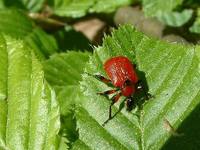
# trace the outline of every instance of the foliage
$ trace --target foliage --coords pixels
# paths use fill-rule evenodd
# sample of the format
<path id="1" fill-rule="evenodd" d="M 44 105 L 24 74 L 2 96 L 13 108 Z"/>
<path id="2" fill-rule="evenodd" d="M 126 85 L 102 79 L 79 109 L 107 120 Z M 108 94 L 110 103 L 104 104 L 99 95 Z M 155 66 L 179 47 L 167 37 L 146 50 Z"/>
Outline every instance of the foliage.
<path id="1" fill-rule="evenodd" d="M 131 3 L 136 0 L 107 0 L 105 4 L 105 0 L 46 0 L 48 1 L 42 0 L 17 0 L 13 2 L 12 0 L 1 0 L 0 3 L 0 8 L 2 8 L 6 9 L 7 7 L 18 8 L 28 10 L 31 12 L 36 12 L 41 11 L 44 7 L 48 6 L 50 10 L 49 14 L 50 13 L 60 16 L 70 17 L 75 18 L 83 17 L 89 13 L 109 13 L 114 12 L 118 7 L 123 6 L 131 4 Z"/>
<path id="2" fill-rule="evenodd" d="M 38 60 L 35 57 L 31 50 L 24 42 L 20 40 L 16 40 L 8 36 L 2 36 L 1 34 L 0 41 L 1 41 L 0 46 L 1 47 L 0 51 L 1 63 L 0 67 L 1 75 L 0 81 L 1 85 L 0 92 L 0 103 L 1 107 L 0 116 L 0 147 L 6 147 L 9 149 L 16 149 L 20 150 L 31 149 L 57 149 L 58 145 L 58 134 L 60 126 L 59 117 L 59 106 L 56 100 L 56 96 L 54 91 L 45 80 L 43 71 L 42 66 Z"/>
<path id="3" fill-rule="evenodd" d="M 75 50 L 86 51 L 84 50 L 92 51 L 92 47 L 91 46 L 92 43 L 80 32 L 75 31 L 71 26 L 65 26 L 65 28 L 61 30 L 57 31 L 59 32 L 54 33 L 54 36 L 59 46 L 59 50 L 65 51 L 66 50 Z M 77 42 L 77 38 L 78 40 L 78 45 Z"/>
<path id="4" fill-rule="evenodd" d="M 10 150 L 53 149 L 57 150 L 74 149 L 144 149 L 200 149 L 199 140 L 200 136 L 199 129 L 199 101 L 200 93 L 199 89 L 200 81 L 200 47 L 166 43 L 146 36 L 129 25 L 124 25 L 112 31 L 110 35 L 105 35 L 101 46 L 93 47 L 91 42 L 81 33 L 74 30 L 71 25 L 80 18 L 89 15 L 101 17 L 111 17 L 117 8 L 137 2 L 142 2 L 135 0 L 88 0 L 37 0 L 18 0 L 14 1 L 8 0 L 0 0 L 0 116 L 0 150 Z M 120 111 L 103 128 L 102 123 L 108 118 L 108 108 L 111 101 L 95 93 L 110 89 L 106 85 L 92 77 L 91 74 L 101 74 L 106 77 L 103 64 L 108 58 L 119 55 L 127 56 L 137 67 L 138 75 L 144 82 L 148 91 L 154 97 L 145 102 L 143 95 L 136 97 L 134 109 L 130 112 L 125 111 L 124 96 L 113 107 L 114 112 Z M 182 0 L 178 0 L 166 2 L 159 0 L 143 0 L 142 5 L 146 16 L 156 17 L 167 25 L 175 27 L 183 27 L 192 20 L 196 20 L 190 28 L 191 32 L 199 33 L 199 15 L 197 3 L 191 0 L 186 3 Z"/>
<path id="5" fill-rule="evenodd" d="M 61 132 L 63 136 L 68 137 L 66 138 L 70 141 L 66 141 L 66 142 L 70 148 L 72 144 L 72 142 L 76 141 L 78 134 L 76 130 L 76 121 L 74 117 L 74 107 L 76 103 L 76 99 L 81 93 L 79 89 L 79 81 L 81 81 L 81 75 L 89 58 L 89 53 L 85 52 L 76 52 L 70 51 L 72 52 L 58 54 L 54 55 L 48 60 L 47 60 L 43 63 L 45 74 L 47 80 L 56 90 L 57 98 L 60 105 L 61 111 L 61 117 L 62 123 Z"/>
<path id="6" fill-rule="evenodd" d="M 78 87 L 79 81 L 81 81 L 81 75 L 85 66 L 85 65 L 89 58 L 89 53 L 85 52 L 86 53 L 80 52 L 73 52 L 72 50 L 72 52 L 57 54 L 50 57 L 51 58 L 47 60 L 43 63 L 45 74 L 45 76 L 47 80 L 56 90 L 57 96 L 58 94 L 58 99 L 61 104 L 61 114 L 63 115 L 67 115 L 70 107 L 68 106 L 75 102 L 74 101 L 73 99 L 76 95 L 76 94 Z"/>
<path id="7" fill-rule="evenodd" d="M 190 9 L 186 10 L 188 9 L 186 9 L 181 12 L 167 12 L 163 13 L 160 11 L 157 15 L 158 19 L 165 24 L 170 26 L 177 27 L 181 26 L 183 25 L 189 21 L 189 19 L 191 19 L 193 11 Z"/>
<path id="8" fill-rule="evenodd" d="M 30 47 L 34 50 L 37 57 L 42 60 L 43 59 L 47 58 L 54 53 L 58 51 L 56 42 L 53 36 L 49 35 L 42 30 L 38 27 L 35 27 L 33 22 L 22 12 L 15 9 L 10 9 L 6 10 L 0 10 L 0 18 L 5 18 L 0 20 L 0 31 L 6 34 L 16 38 L 24 39 Z"/>
<path id="9" fill-rule="evenodd" d="M 108 13 L 112 12 L 118 8 L 120 6 L 127 5 L 131 4 L 132 0 L 107 0 L 105 4 L 105 1 L 103 0 L 67 0 L 69 1 L 61 0 L 49 0 L 52 8 L 53 8 L 53 13 L 54 13 L 59 16 L 62 16 L 76 18 L 84 16 L 88 13 Z"/>
<path id="10" fill-rule="evenodd" d="M 184 25 L 187 23 L 191 24 L 190 23 L 191 20 L 195 20 L 193 24 L 189 29 L 191 32 L 195 33 L 199 33 L 199 10 L 198 12 L 199 6 L 199 2 L 191 0 L 190 1 L 176 0 L 172 1 L 152 0 L 143 0 L 142 3 L 144 12 L 146 16 L 152 17 L 156 17 L 165 24 L 169 26 L 175 27 L 179 27 Z M 195 19 L 191 19 L 195 17 L 196 16 L 197 16 Z M 194 12 L 195 14 L 192 13 Z"/>
<path id="11" fill-rule="evenodd" d="M 158 12 L 162 11 L 163 12 L 169 12 L 171 11 L 179 5 L 181 5 L 183 1 L 183 0 L 166 1 L 160 0 L 143 0 L 142 3 L 143 1 L 143 5 L 144 13 L 148 16 L 156 16 Z"/>
<path id="12" fill-rule="evenodd" d="M 16 1 L 8 0 L 1 0 L 4 5 L 5 9 L 7 7 L 13 7 L 17 8 L 24 9 L 28 10 L 32 12 L 36 12 L 42 9 L 43 5 L 45 1 L 46 0 L 14 0 Z"/>
<path id="13" fill-rule="evenodd" d="M 200 33 L 200 8 L 199 8 L 197 13 L 197 17 L 193 25 L 189 28 L 191 32 L 198 33 Z"/>
<path id="14" fill-rule="evenodd" d="M 170 139 L 170 129 L 165 126 L 165 119 L 167 119 L 173 128 L 178 128 L 182 122 L 199 104 L 199 98 L 200 92 L 198 86 L 200 83 L 199 61 L 195 49 L 192 47 L 186 47 L 179 45 L 174 45 L 165 43 L 151 39 L 136 31 L 131 26 L 125 26 L 116 31 L 113 32 L 112 37 L 109 36 L 104 39 L 103 46 L 96 49 L 94 55 L 90 60 L 88 65 L 86 68 L 86 72 L 93 74 L 101 74 L 105 75 L 105 73 L 102 69 L 102 63 L 107 59 L 113 56 L 123 55 L 134 61 L 134 57 L 136 57 L 136 61 L 140 71 L 144 72 L 149 88 L 149 92 L 156 97 L 145 103 L 144 108 L 138 108 L 139 110 L 135 112 L 129 113 L 124 109 L 103 128 L 101 125 L 108 117 L 108 107 L 110 102 L 107 99 L 97 95 L 96 92 L 107 90 L 108 87 L 91 77 L 85 74 L 81 86 L 86 98 L 81 99 L 82 105 L 77 111 L 77 125 L 79 129 L 79 139 L 86 145 L 93 149 L 98 144 L 99 149 L 160 149 L 166 141 Z M 192 143 L 184 143 L 185 148 L 193 147 Z M 190 139 L 197 142 L 196 136 L 190 137 L 186 136 Z M 115 112 L 120 108 L 119 104 L 113 108 Z M 180 132 L 184 132 L 187 128 L 192 128 L 192 124 L 190 127 L 183 128 Z M 199 143 L 196 148 L 200 146 Z"/>

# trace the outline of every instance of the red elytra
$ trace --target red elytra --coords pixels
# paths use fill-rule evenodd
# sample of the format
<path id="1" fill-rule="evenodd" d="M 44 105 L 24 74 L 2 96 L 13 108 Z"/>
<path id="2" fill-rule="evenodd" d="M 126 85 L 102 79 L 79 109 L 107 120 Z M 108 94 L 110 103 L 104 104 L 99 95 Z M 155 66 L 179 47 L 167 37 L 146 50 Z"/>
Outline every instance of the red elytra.
<path id="1" fill-rule="evenodd" d="M 122 56 L 118 56 L 108 59 L 104 64 L 104 69 L 106 72 L 108 76 L 112 82 L 112 83 L 115 87 L 119 87 L 122 91 L 122 95 L 126 96 L 127 97 L 132 95 L 135 91 L 135 85 L 138 81 L 138 77 L 137 75 L 134 67 L 130 60 L 126 57 Z M 126 81 L 130 81 L 131 84 L 126 86 L 124 86 L 124 84 Z"/>

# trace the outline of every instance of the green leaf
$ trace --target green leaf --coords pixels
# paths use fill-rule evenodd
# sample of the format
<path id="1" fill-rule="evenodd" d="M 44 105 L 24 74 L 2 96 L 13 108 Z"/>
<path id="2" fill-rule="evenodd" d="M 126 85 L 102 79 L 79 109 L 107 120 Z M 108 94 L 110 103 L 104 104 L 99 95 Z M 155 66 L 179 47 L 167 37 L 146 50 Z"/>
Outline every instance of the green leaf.
<path id="1" fill-rule="evenodd" d="M 44 5 L 45 1 L 46 0 L 21 0 L 19 1 L 23 1 L 22 2 L 29 11 L 34 12 L 40 11 Z"/>
<path id="2" fill-rule="evenodd" d="M 45 61 L 43 65 L 44 67 L 45 72 L 45 76 L 46 78 L 49 82 L 56 90 L 57 98 L 59 102 L 61 110 L 61 122 L 62 124 L 60 133 L 62 136 L 67 138 L 65 143 L 67 143 L 68 147 L 71 147 L 71 145 L 78 137 L 76 126 L 76 118 L 74 118 L 74 106 L 79 98 L 82 97 L 79 86 L 79 82 L 81 79 L 81 75 L 89 58 L 89 53 L 78 52 L 72 51 L 68 51 L 70 52 L 58 54 L 51 56 L 49 60 Z"/>
<path id="3" fill-rule="evenodd" d="M 62 88 L 66 86 L 73 85 L 78 85 L 78 84 L 81 79 L 81 75 L 85 66 L 85 65 L 89 58 L 89 53 L 85 52 L 84 52 L 68 51 L 70 52 L 57 54 L 51 56 L 50 59 L 46 60 L 43 64 L 45 73 L 45 76 L 48 82 L 59 91 Z"/>
<path id="4" fill-rule="evenodd" d="M 191 27 L 189 28 L 190 32 L 196 33 L 200 33 L 200 7 L 197 11 L 197 16 L 195 21 Z"/>
<path id="5" fill-rule="evenodd" d="M 44 4 L 45 0 L 14 0 L 16 1 L 10 0 L 2 0 L 2 4 L 3 2 L 5 6 L 8 7 L 13 7 L 21 9 L 26 9 L 32 12 L 36 12 L 42 9 L 42 8 Z"/>
<path id="6" fill-rule="evenodd" d="M 0 0 L 0 9 L 4 9 L 5 7 L 4 1 L 2 0 Z"/>
<path id="7" fill-rule="evenodd" d="M 103 46 L 96 49 L 86 68 L 86 72 L 93 74 L 101 74 L 106 76 L 103 67 L 103 63 L 110 57 L 122 55 L 127 57 L 135 63 L 137 64 L 139 70 L 144 73 L 149 89 L 149 93 L 155 97 L 144 103 L 141 108 L 137 107 L 131 112 L 127 112 L 125 108 L 124 108 L 109 122 L 103 128 L 102 126 L 103 122 L 108 118 L 108 109 L 111 102 L 96 93 L 110 89 L 106 85 L 90 76 L 84 74 L 81 84 L 82 91 L 85 96 L 80 98 L 81 105 L 76 110 L 77 127 L 79 132 L 79 139 L 75 143 L 75 147 L 89 147 L 89 149 L 143 149 L 145 150 L 150 149 L 154 150 L 161 149 L 168 140 L 176 133 L 171 132 L 177 129 L 190 115 L 197 107 L 200 103 L 199 99 L 200 95 L 200 91 L 199 87 L 200 83 L 200 73 L 199 68 L 200 66 L 198 52 L 196 52 L 195 47 L 186 47 L 182 45 L 171 44 L 155 40 L 148 37 L 137 31 L 127 24 L 114 31 L 111 36 L 107 36 L 103 42 Z M 190 139 L 190 142 L 178 141 L 187 147 L 194 145 L 200 141 L 195 137 L 199 137 L 200 133 L 192 131 L 193 124 L 191 121 L 189 126 L 185 127 L 180 131 L 176 131 L 184 134 L 185 130 L 189 130 L 194 133 L 193 136 L 184 135 L 185 139 Z M 124 97 L 122 97 L 121 102 L 119 102 L 113 106 L 113 112 L 117 112 Z M 139 76 L 143 80 L 144 82 L 144 76 Z M 166 125 L 166 119 L 170 123 Z M 199 145 L 194 146 L 197 150 Z M 140 102 L 139 98 L 136 103 Z"/>
<path id="8" fill-rule="evenodd" d="M 25 40 L 29 45 L 32 49 L 33 48 L 35 53 L 40 60 L 46 59 L 47 58 L 57 52 L 59 52 L 57 43 L 55 38 L 52 36 L 44 32 L 42 29 L 38 28 L 34 28 L 31 33 L 26 36 Z"/>
<path id="9" fill-rule="evenodd" d="M 189 9 L 186 9 L 181 12 L 164 12 L 164 13 L 160 11 L 157 15 L 157 18 L 162 22 L 167 25 L 175 27 L 179 27 L 183 25 L 190 20 L 192 16 L 193 10 Z"/>
<path id="10" fill-rule="evenodd" d="M 5 147 L 5 141 L 6 129 L 7 107 L 6 99 L 7 97 L 7 73 L 8 67 L 7 62 L 8 62 L 7 58 L 6 45 L 5 39 L 1 36 L 0 37 L 0 51 L 1 49 L 0 58 L 1 56 L 0 63 L 0 75 L 1 73 L 0 80 L 0 112 L 0 147 Z"/>
<path id="11" fill-rule="evenodd" d="M 182 4 L 183 0 L 175 0 L 171 1 L 155 0 L 144 0 L 142 1 L 143 3 L 143 10 L 146 16 L 156 16 L 159 11 L 164 12 L 169 12 L 171 11 L 179 5 Z"/>
<path id="12" fill-rule="evenodd" d="M 36 27 L 35 29 L 33 22 L 25 15 L 25 14 L 20 11 L 13 9 L 9 9 L 7 10 L 0 10 L 0 17 L 5 19 L 1 19 L 0 22 L 0 31 L 6 34 L 16 38 L 24 39 L 31 47 L 34 51 L 37 57 L 41 60 L 47 58 L 54 53 L 58 51 L 57 45 L 56 41 L 53 36 L 49 35 L 42 30 Z"/>
<path id="13" fill-rule="evenodd" d="M 49 3 L 52 7 L 54 14 L 58 15 L 59 16 L 63 16 L 68 17 L 77 18 L 85 16 L 88 12 L 93 13 L 110 13 L 114 11 L 121 6 L 127 5 L 131 4 L 133 0 L 107 0 L 105 4 L 105 1 L 103 0 L 74 0 L 76 1 L 72 0 L 49 0 Z"/>
<path id="14" fill-rule="evenodd" d="M 109 13 L 113 12 L 118 8 L 121 6 L 129 5 L 135 0 L 107 0 L 106 2 L 103 0 L 97 0 L 95 4 L 96 5 L 92 5 L 94 6 L 90 8 L 89 11 L 91 13 Z"/>
<path id="15" fill-rule="evenodd" d="M 78 86 L 79 85 L 70 85 L 66 86 L 61 88 L 63 89 L 59 89 L 61 90 L 56 93 L 58 93 L 57 96 L 58 94 L 57 99 L 58 99 L 61 106 L 61 114 L 64 116 L 66 116 L 71 113 L 71 109 L 74 109 L 72 108 L 74 104 L 75 106 L 75 100 L 77 97 L 81 97 L 79 96 L 80 94 L 79 90 L 80 92 L 80 90 Z"/>
<path id="16" fill-rule="evenodd" d="M 92 51 L 92 46 L 91 48 L 92 43 L 83 35 L 83 33 L 75 31 L 71 26 L 65 26 L 65 28 L 60 30 L 54 34 L 54 36 L 58 44 L 60 50 L 64 51 L 69 50 L 77 50 L 86 51 L 84 50 Z"/>
<path id="17" fill-rule="evenodd" d="M 5 19 L 0 19 L 0 28 L 1 32 L 3 32 L 10 35 L 10 36 L 18 38 L 21 38 L 27 35 L 31 32 L 32 32 L 33 26 L 32 22 L 21 12 L 18 11 L 14 9 L 10 10 L 0 10 L 0 17 Z M 13 15 L 14 14 L 16 15 Z"/>
<path id="18" fill-rule="evenodd" d="M 65 150 L 69 149 L 69 148 L 66 143 L 67 143 L 67 142 L 66 138 L 62 137 L 61 138 L 59 145 L 58 150 Z"/>
<path id="19" fill-rule="evenodd" d="M 45 149 L 56 149 L 58 145 L 58 132 L 60 127 L 60 123 L 59 116 L 60 118 L 59 107 L 56 98 L 54 90 L 50 87 L 44 78 L 44 73 L 42 69 L 42 66 L 39 62 L 35 57 L 33 53 L 30 49 L 24 42 L 20 40 L 16 40 L 8 36 L 0 36 L 0 54 L 1 60 L 0 69 L 1 73 L 0 82 L 0 104 L 1 108 L 0 113 L 0 147 L 8 147 L 8 149 L 17 150 L 38 149 L 36 150 Z"/>
<path id="20" fill-rule="evenodd" d="M 93 4 L 94 6 L 95 0 L 66 0 L 68 1 L 64 0 L 51 0 L 53 4 L 53 10 L 54 14 L 59 15 L 57 16 L 62 16 L 76 18 L 81 17 L 85 15 L 86 15 L 87 12 L 90 7 L 92 7 Z"/>
<path id="21" fill-rule="evenodd" d="M 78 150 L 76 149 L 86 150 L 91 149 L 86 145 L 85 144 L 85 143 L 80 140 L 76 140 L 76 141 L 73 145 L 72 150 Z"/>
<path id="22" fill-rule="evenodd" d="M 65 116 L 67 116 L 70 112 L 71 114 L 71 105 L 75 104 L 75 99 L 79 90 L 79 89 L 78 85 L 82 78 L 81 75 L 83 72 L 86 64 L 89 58 L 89 53 L 85 52 L 84 52 L 68 51 L 70 52 L 52 55 L 48 60 L 44 61 L 43 66 L 44 66 L 45 76 L 47 80 L 56 90 L 57 97 L 61 107 L 61 114 Z"/>

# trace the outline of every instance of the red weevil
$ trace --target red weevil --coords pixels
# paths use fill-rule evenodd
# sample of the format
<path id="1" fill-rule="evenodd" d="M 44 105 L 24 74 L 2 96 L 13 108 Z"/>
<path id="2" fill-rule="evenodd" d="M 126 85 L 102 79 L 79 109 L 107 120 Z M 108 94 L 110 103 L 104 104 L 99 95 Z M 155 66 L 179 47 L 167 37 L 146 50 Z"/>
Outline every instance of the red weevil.
<path id="1" fill-rule="evenodd" d="M 94 75 L 94 77 L 108 85 L 111 85 L 116 88 L 103 92 L 98 93 L 98 94 L 106 96 L 116 93 L 111 99 L 111 104 L 109 108 L 109 117 L 104 123 L 104 124 L 108 122 L 112 117 L 112 105 L 116 103 L 122 95 L 127 98 L 125 99 L 126 103 L 127 109 L 128 110 L 130 111 L 134 103 L 134 94 L 138 93 L 140 91 L 144 91 L 144 92 L 146 99 L 149 99 L 150 94 L 149 94 L 144 90 L 144 86 L 141 80 L 139 80 L 138 76 L 135 69 L 135 65 L 126 57 L 122 56 L 116 56 L 118 57 L 113 57 L 107 60 L 104 64 L 104 69 L 109 79 L 106 78 L 100 75 Z"/>

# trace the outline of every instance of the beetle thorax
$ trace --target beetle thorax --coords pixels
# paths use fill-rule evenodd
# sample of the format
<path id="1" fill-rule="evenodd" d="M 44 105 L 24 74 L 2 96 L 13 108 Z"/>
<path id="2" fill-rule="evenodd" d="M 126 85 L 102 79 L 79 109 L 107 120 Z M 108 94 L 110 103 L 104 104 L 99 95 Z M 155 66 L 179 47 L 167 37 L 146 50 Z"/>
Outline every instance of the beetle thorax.
<path id="1" fill-rule="evenodd" d="M 133 83 L 132 85 L 128 85 L 124 87 L 121 89 L 122 95 L 126 96 L 127 97 L 131 96 L 134 92 L 135 94 L 135 87 Z"/>

